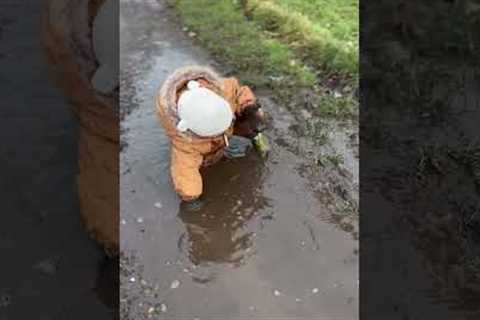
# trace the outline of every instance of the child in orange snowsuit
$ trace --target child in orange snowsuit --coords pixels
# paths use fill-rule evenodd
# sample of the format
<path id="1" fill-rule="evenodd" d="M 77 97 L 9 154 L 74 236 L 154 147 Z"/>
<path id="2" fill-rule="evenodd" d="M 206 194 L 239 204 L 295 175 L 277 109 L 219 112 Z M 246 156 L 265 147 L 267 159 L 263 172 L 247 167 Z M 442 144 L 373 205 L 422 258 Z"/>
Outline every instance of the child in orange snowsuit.
<path id="1" fill-rule="evenodd" d="M 194 66 L 188 66 L 180 69 L 173 73 L 165 82 L 156 97 L 156 108 L 157 114 L 171 141 L 171 175 L 175 190 L 184 201 L 196 200 L 202 194 L 203 188 L 202 178 L 199 171 L 201 167 L 211 165 L 222 158 L 224 150 L 227 146 L 228 140 L 233 134 L 251 137 L 252 129 L 234 121 L 224 134 L 213 137 L 201 137 L 190 131 L 181 132 L 176 128 L 179 121 L 177 110 L 177 103 L 180 96 L 186 89 L 188 82 L 194 80 L 203 87 L 212 91 L 228 102 L 236 119 L 241 118 L 247 109 L 256 107 L 256 99 L 249 87 L 240 85 L 236 78 L 222 78 L 214 71 L 206 67 Z M 261 110 L 257 110 L 257 114 L 260 119 L 262 115 Z"/>

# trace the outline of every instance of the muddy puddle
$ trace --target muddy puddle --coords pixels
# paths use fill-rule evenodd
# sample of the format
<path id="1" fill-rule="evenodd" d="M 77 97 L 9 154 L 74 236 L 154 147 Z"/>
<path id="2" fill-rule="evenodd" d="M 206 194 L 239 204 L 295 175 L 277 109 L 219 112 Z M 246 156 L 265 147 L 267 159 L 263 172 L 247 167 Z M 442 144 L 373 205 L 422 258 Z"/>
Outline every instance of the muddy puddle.
<path id="1" fill-rule="evenodd" d="M 190 64 L 204 64 L 216 67 L 215 63 L 188 37 L 162 1 L 125 1 L 121 2 L 121 100 L 124 117 L 122 126 L 121 181 L 121 309 L 123 319 L 220 319 L 301 318 L 358 319 L 358 244 L 350 234 L 321 218 L 327 208 L 312 191 L 308 179 L 298 172 L 306 160 L 285 146 L 279 136 L 288 133 L 293 121 L 285 108 L 268 103 L 264 106 L 273 119 L 268 130 L 273 149 L 269 159 L 263 159 L 253 152 L 243 159 L 225 160 L 203 171 L 205 186 L 203 208 L 195 213 L 185 211 L 171 185 L 169 174 L 169 143 L 155 116 L 153 102 L 156 91 L 169 74 L 178 67 Z"/>

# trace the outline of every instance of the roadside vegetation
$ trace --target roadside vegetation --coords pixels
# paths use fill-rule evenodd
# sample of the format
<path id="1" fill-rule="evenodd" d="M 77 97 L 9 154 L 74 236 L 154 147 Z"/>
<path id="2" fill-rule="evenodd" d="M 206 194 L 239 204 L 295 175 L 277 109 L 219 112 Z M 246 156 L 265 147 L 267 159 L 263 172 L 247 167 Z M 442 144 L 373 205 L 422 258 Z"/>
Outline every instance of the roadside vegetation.
<path id="1" fill-rule="evenodd" d="M 346 119 L 356 117 L 358 110 L 358 103 L 354 93 L 358 85 L 358 0 L 180 0 L 169 0 L 170 4 L 179 12 L 186 31 L 199 40 L 214 55 L 246 83 L 255 87 L 273 89 L 282 102 L 295 107 L 300 103 L 298 97 L 299 93 L 308 91 L 308 102 L 302 97 L 301 102 L 317 115 Z"/>

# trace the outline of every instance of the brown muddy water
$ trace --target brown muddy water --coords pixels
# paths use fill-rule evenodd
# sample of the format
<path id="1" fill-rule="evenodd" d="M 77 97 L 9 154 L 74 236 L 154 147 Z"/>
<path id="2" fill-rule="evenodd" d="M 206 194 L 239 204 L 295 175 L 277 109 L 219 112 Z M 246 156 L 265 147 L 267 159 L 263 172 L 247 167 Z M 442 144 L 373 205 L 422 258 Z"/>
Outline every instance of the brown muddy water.
<path id="1" fill-rule="evenodd" d="M 121 106 L 124 117 L 122 125 L 121 183 L 121 318 L 126 319 L 270 319 L 358 319 L 358 243 L 350 234 L 322 218 L 327 208 L 312 191 L 310 182 L 299 173 L 307 160 L 285 146 L 294 117 L 283 107 L 269 102 L 265 106 L 272 119 L 268 131 L 273 151 L 266 161 L 253 152 L 243 159 L 225 160 L 203 172 L 205 184 L 204 205 L 199 212 L 184 211 L 169 181 L 169 143 L 154 114 L 154 95 L 168 75 L 177 68 L 189 64 L 202 64 L 220 68 L 184 32 L 163 1 L 145 1 L 123 0 L 121 4 Z M 356 175 L 353 162 L 351 176 Z"/>

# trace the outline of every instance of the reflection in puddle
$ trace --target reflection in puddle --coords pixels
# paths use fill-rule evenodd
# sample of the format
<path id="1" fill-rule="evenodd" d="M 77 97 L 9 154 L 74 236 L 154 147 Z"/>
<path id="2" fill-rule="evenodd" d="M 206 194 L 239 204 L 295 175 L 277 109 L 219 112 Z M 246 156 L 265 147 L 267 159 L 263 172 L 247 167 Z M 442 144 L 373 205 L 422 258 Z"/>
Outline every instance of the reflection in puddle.
<path id="1" fill-rule="evenodd" d="M 199 211 L 192 212 L 180 206 L 179 217 L 186 227 L 186 236 L 182 236 L 182 249 L 187 251 L 187 256 L 193 264 L 199 266 L 209 263 L 226 263 L 238 267 L 252 251 L 254 232 L 248 229 L 249 224 L 260 212 L 264 213 L 265 209 L 269 207 L 268 200 L 263 194 L 261 188 L 264 175 L 263 166 L 256 154 L 252 152 L 244 158 L 235 160 L 224 160 L 214 166 L 207 168 L 202 172 L 205 179 L 205 191 L 203 197 L 204 204 Z M 228 193 L 226 186 L 226 180 L 228 184 Z"/>

